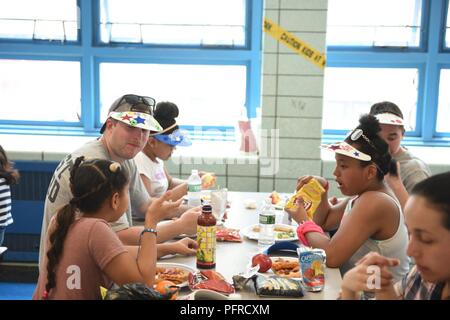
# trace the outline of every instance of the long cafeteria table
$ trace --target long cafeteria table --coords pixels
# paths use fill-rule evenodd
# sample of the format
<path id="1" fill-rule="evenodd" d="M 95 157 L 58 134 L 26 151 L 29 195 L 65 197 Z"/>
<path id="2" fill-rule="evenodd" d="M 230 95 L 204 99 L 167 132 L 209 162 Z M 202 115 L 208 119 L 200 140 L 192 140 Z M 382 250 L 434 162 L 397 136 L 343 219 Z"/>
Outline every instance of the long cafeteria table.
<path id="1" fill-rule="evenodd" d="M 242 235 L 242 242 L 217 242 L 216 255 L 216 271 L 222 274 L 228 282 L 232 283 L 232 277 L 245 271 L 246 267 L 253 256 L 261 251 L 256 241 Z M 245 203 L 248 199 L 256 202 L 258 208 L 264 199 L 269 196 L 269 193 L 255 192 L 232 192 L 228 191 L 228 200 L 230 205 L 227 211 L 227 218 L 224 225 L 229 228 L 241 229 L 258 223 L 258 210 L 256 209 L 245 209 Z M 325 284 L 324 289 L 320 292 L 312 292 L 304 291 L 304 297 L 296 299 L 317 300 L 335 300 L 338 296 L 342 280 L 340 272 L 338 268 L 331 268 L 325 267 Z M 192 268 L 196 268 L 196 260 L 195 256 L 180 256 L 178 255 L 158 260 L 161 263 L 174 263 L 186 265 Z M 247 286 L 245 290 L 237 292 L 241 299 L 262 299 L 255 292 L 251 286 Z M 287 213 L 281 210 L 277 210 L 278 218 L 282 222 L 287 222 Z M 189 290 L 185 287 L 181 293 L 188 294 Z M 272 297 L 267 299 L 274 299 Z"/>

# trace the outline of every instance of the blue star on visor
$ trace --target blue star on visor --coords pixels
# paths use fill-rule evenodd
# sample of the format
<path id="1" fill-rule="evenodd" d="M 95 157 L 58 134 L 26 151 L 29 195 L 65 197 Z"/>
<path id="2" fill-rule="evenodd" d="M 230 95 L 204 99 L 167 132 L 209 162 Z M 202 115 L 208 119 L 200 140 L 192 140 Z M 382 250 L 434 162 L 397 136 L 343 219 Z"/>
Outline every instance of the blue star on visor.
<path id="1" fill-rule="evenodd" d="M 159 134 L 152 137 L 155 138 L 155 139 L 169 145 L 174 146 L 188 146 L 192 145 L 192 143 L 185 133 L 179 130 L 175 130 L 175 131 L 169 134 Z"/>
<path id="2" fill-rule="evenodd" d="M 138 124 L 140 123 L 145 124 L 146 119 L 142 118 L 139 116 L 135 118 L 136 123 Z"/>

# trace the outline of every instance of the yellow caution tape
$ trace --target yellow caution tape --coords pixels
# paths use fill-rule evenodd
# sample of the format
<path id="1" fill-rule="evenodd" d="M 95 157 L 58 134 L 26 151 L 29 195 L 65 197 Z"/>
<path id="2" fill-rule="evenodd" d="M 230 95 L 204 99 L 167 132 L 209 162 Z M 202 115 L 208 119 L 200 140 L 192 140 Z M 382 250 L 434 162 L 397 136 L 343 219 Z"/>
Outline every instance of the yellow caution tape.
<path id="1" fill-rule="evenodd" d="M 264 31 L 274 38 L 276 40 L 284 44 L 291 49 L 301 56 L 323 69 L 326 63 L 326 59 L 325 54 L 323 54 L 295 36 L 270 20 L 271 19 L 264 18 Z"/>

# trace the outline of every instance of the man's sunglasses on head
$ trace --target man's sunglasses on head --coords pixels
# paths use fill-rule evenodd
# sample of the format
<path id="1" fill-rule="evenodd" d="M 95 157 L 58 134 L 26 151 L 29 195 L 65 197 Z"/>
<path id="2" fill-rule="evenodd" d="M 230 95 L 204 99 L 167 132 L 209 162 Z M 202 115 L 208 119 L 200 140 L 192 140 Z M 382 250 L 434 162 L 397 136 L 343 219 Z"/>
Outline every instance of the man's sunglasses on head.
<path id="1" fill-rule="evenodd" d="M 147 96 L 142 96 L 131 94 L 127 94 L 122 97 L 119 101 L 115 108 L 110 111 L 114 111 L 117 109 L 122 105 L 126 103 L 130 104 L 131 107 L 129 111 L 140 112 L 149 113 L 147 114 L 153 115 L 154 111 L 155 103 L 156 105 L 155 99 L 152 98 Z"/>

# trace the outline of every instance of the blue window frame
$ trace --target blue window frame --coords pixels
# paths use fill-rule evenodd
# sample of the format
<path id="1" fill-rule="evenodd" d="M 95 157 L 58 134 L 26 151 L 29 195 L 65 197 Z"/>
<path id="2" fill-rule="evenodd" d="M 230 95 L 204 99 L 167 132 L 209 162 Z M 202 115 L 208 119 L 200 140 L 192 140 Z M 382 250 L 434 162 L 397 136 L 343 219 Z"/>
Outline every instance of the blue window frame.
<path id="1" fill-rule="evenodd" d="M 448 101 L 439 97 L 439 86 L 441 70 L 447 69 L 450 64 L 450 51 L 445 44 L 448 9 L 448 0 L 416 0 L 417 8 L 421 13 L 419 46 L 381 46 L 375 45 L 369 46 L 327 45 L 327 68 L 336 69 L 343 68 L 370 68 L 417 69 L 417 99 L 411 99 L 417 101 L 414 118 L 415 122 L 407 132 L 404 142 L 407 145 L 450 145 L 450 128 L 446 125 L 444 133 L 442 124 L 438 120 L 438 115 L 446 114 L 447 106 L 443 103 Z M 331 129 L 331 126 L 324 125 L 323 138 L 325 142 L 335 141 L 343 138 L 350 128 Z M 379 101 L 372 101 L 364 107 L 364 112 L 368 112 L 371 104 Z M 327 101 L 324 101 L 324 110 L 327 111 Z M 327 83 L 327 69 L 325 69 L 325 83 Z M 374 86 L 370 89 L 376 91 L 378 87 Z M 324 96 L 327 97 L 327 89 L 325 88 Z M 386 96 L 385 100 L 390 100 Z"/>
<path id="2" fill-rule="evenodd" d="M 230 66 L 244 68 L 242 75 L 245 85 L 242 89 L 243 100 L 240 109 L 244 107 L 248 118 L 255 118 L 260 104 L 261 50 L 262 0 L 241 0 L 246 11 L 240 14 L 245 17 L 245 26 L 238 26 L 236 30 L 244 28 L 245 40 L 237 41 L 236 45 L 215 43 L 199 44 L 188 43 L 174 44 L 160 43 L 112 42 L 106 43 L 101 41 L 100 11 L 108 0 L 77 0 L 78 26 L 76 41 L 51 41 L 31 39 L 12 39 L 0 38 L 0 62 L 8 60 L 45 61 L 70 61 L 79 63 L 79 84 L 78 90 L 80 105 L 77 113 L 78 119 L 67 115 L 68 121 L 63 118 L 46 121 L 29 119 L 25 121 L 5 119 L 0 112 L 0 132 L 9 133 L 24 133 L 82 135 L 98 135 L 103 118 L 102 107 L 112 103 L 109 99 L 105 101 L 100 100 L 106 95 L 102 93 L 101 76 L 102 64 L 124 64 L 122 63 L 174 66 L 178 65 L 197 66 L 212 66 L 223 67 Z M 213 131 L 210 135 L 216 139 L 222 131 L 224 139 L 229 140 L 234 133 L 234 126 L 219 121 L 214 125 L 203 126 L 200 131 L 206 133 Z M 181 124 L 188 130 L 196 129 L 198 134 L 198 123 L 185 122 Z M 49 85 L 45 94 L 52 98 L 52 89 Z M 29 100 L 20 98 L 17 107 Z M 180 103 L 181 113 L 189 112 Z M 151 89 L 141 94 L 152 95 Z M 164 96 L 164 100 L 170 100 L 170 96 Z M 240 35 L 234 39 L 243 39 Z M 65 106 L 61 101 L 60 108 Z M 212 109 L 215 103 L 210 103 Z M 123 94 L 118 92 L 117 97 Z M 220 110 L 216 113 L 220 116 Z"/>

